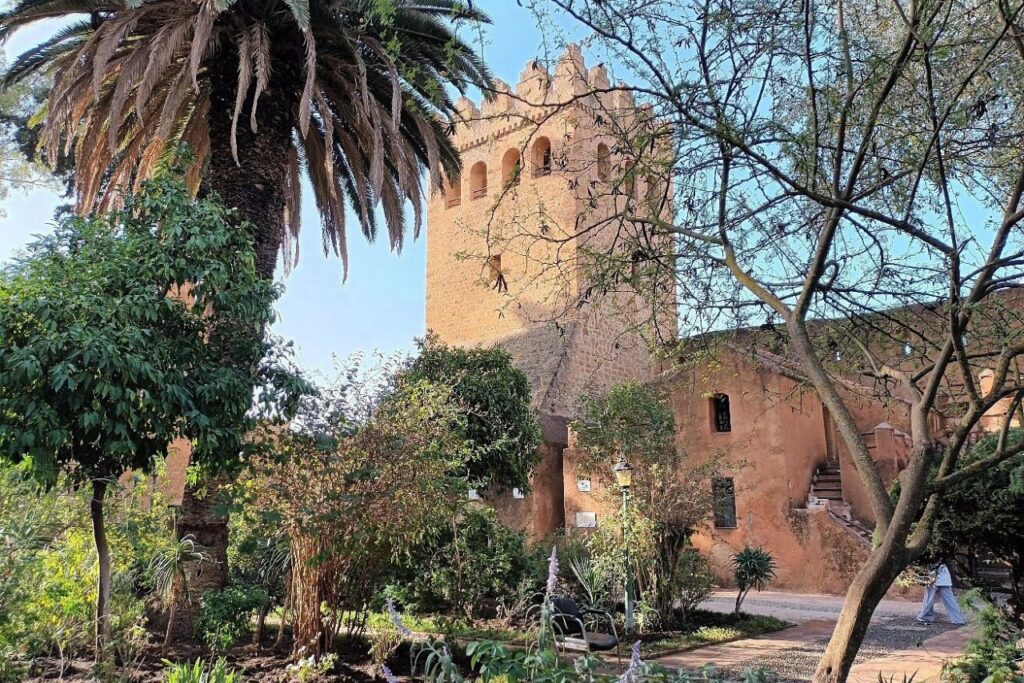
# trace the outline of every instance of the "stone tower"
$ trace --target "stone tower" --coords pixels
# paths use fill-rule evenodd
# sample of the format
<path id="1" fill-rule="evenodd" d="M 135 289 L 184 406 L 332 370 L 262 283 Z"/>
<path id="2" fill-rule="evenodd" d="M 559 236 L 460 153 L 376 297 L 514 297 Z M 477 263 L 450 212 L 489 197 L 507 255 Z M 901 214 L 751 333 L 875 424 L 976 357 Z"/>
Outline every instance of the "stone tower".
<path id="1" fill-rule="evenodd" d="M 588 285 L 581 257 L 583 250 L 607 248 L 614 226 L 605 231 L 589 227 L 620 210 L 625 198 L 601 189 L 620 181 L 623 165 L 616 152 L 623 127 L 609 122 L 637 119 L 638 111 L 627 92 L 611 88 L 604 66 L 586 67 L 578 46 L 570 46 L 557 62 L 553 75 L 535 61 L 527 64 L 515 89 L 498 82 L 498 95 L 478 106 L 464 97 L 457 105 L 461 120 L 455 130 L 455 143 L 463 159 L 462 177 L 432 197 L 427 211 L 426 325 L 441 341 L 460 346 L 502 345 L 528 377 L 544 431 L 546 453 L 529 499 L 508 504 L 522 509 L 506 518 L 527 520 L 535 533 L 545 533 L 561 525 L 561 452 L 567 441 L 566 427 L 583 393 L 598 392 L 623 381 L 644 381 L 653 375 L 648 349 L 653 336 L 642 326 L 651 317 L 643 296 L 625 291 L 586 296 Z M 641 180 L 629 179 L 629 192 L 642 192 Z"/>

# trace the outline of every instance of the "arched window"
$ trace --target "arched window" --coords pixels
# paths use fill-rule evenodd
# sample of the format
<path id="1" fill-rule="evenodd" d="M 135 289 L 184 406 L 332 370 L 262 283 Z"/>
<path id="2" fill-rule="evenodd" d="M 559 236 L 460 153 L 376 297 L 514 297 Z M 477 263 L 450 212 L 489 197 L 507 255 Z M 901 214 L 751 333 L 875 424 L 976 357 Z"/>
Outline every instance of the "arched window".
<path id="1" fill-rule="evenodd" d="M 731 413 L 729 395 L 720 393 L 713 396 L 710 400 L 711 415 L 712 427 L 714 431 L 720 433 L 731 432 Z"/>
<path id="2" fill-rule="evenodd" d="M 471 198 L 474 200 L 487 196 L 487 168 L 485 162 L 481 161 L 473 165 L 470 176 L 470 186 Z"/>
<path id="3" fill-rule="evenodd" d="M 605 182 L 608 180 L 610 172 L 610 151 L 607 145 L 603 143 L 599 143 L 597 149 L 597 176 L 600 181 Z"/>
<path id="4" fill-rule="evenodd" d="M 520 181 L 521 169 L 521 162 L 519 149 L 511 148 L 504 155 L 502 161 L 502 181 L 505 186 L 517 185 Z"/>
<path id="5" fill-rule="evenodd" d="M 450 208 L 458 206 L 461 204 L 461 180 L 459 177 L 455 177 L 450 180 L 450 182 L 445 189 L 445 207 Z"/>
<path id="6" fill-rule="evenodd" d="M 538 137 L 534 143 L 532 149 L 533 176 L 545 176 L 551 174 L 552 164 L 552 153 L 550 140 L 546 137 Z"/>

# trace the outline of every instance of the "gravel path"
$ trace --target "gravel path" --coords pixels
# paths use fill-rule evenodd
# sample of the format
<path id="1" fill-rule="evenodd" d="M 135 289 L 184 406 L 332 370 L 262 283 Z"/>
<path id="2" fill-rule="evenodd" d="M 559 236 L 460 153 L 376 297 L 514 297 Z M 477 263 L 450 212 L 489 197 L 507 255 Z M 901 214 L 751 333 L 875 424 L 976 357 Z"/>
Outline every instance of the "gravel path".
<path id="1" fill-rule="evenodd" d="M 871 624 L 855 662 L 859 663 L 899 652 L 918 648 L 924 640 L 957 628 L 950 623 L 938 623 L 928 626 L 919 625 L 911 619 L 904 618 L 885 623 Z M 736 676 L 744 668 L 760 668 L 774 672 L 784 681 L 806 681 L 810 679 L 827 643 L 827 637 L 813 642 L 795 644 L 791 647 L 771 654 L 755 656 L 723 671 Z"/>

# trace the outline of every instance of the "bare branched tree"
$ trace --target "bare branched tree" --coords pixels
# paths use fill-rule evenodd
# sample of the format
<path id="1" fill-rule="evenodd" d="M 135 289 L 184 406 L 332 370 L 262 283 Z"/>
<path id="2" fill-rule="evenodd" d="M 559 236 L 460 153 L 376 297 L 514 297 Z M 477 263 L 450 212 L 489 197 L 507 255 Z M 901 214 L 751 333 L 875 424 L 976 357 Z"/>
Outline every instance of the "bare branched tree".
<path id="1" fill-rule="evenodd" d="M 531 239 L 573 242 L 580 247 L 547 265 L 585 284 L 571 288 L 578 306 L 595 296 L 627 290 L 652 297 L 675 296 L 679 331 L 689 345 L 699 335 L 742 327 L 745 344 L 764 344 L 766 335 L 784 341 L 783 353 L 816 392 L 834 420 L 869 499 L 879 541 L 849 587 L 842 613 L 814 679 L 820 682 L 845 681 L 877 604 L 901 572 L 925 552 L 933 521 L 948 487 L 1019 454 L 1023 446 L 1005 436 L 1020 420 L 1024 388 L 1018 365 L 1024 349 L 1024 302 L 1018 294 L 1024 263 L 1024 101 L 1024 17 L 1020 0 L 840 0 L 834 2 L 763 0 L 522 0 L 552 32 L 551 15 L 570 18 L 592 52 L 604 53 L 609 69 L 630 84 L 599 82 L 581 73 L 582 87 L 542 95 L 544 111 L 580 111 L 602 131 L 588 157 L 578 150 L 560 162 L 577 180 L 568 193 L 588 208 L 576 222 Z M 899 397 L 908 407 L 913 450 L 900 479 L 900 495 L 892 497 L 853 418 L 851 384 Z M 987 429 L 1003 436 L 991 457 L 960 467 L 961 454 Z M 621 105 L 625 94 L 636 104 L 636 116 L 622 116 Z M 657 332 L 666 326 L 646 320 L 636 324 Z M 638 310 L 654 316 L 665 307 L 653 305 Z"/>

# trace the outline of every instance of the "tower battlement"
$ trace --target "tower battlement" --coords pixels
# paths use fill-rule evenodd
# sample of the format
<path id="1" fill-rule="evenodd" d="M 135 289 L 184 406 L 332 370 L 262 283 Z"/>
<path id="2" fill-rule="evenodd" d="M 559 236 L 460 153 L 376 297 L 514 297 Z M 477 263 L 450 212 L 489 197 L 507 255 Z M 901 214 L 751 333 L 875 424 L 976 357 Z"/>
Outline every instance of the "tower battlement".
<path id="1" fill-rule="evenodd" d="M 630 201 L 635 205 L 647 186 L 628 160 L 621 132 L 644 117 L 628 90 L 611 85 L 604 65 L 588 67 L 578 46 L 570 45 L 550 72 L 537 61 L 528 62 L 515 89 L 499 81 L 494 94 L 479 104 L 460 98 L 453 139 L 462 157 L 462 175 L 434 194 L 428 204 L 426 326 L 446 343 L 467 346 L 501 345 L 511 352 L 532 383 L 535 404 L 544 415 L 572 417 L 581 395 L 622 382 L 646 379 L 651 373 L 646 344 L 636 329 L 650 307 L 637 292 L 617 292 L 580 304 L 588 287 L 582 256 L 587 249 L 602 249 L 614 239 L 610 230 L 580 231 L 580 223 L 615 215 Z"/>
<path id="2" fill-rule="evenodd" d="M 461 152 L 511 134 L 525 127 L 534 126 L 566 109 L 588 109 L 628 115 L 637 111 L 631 92 L 627 89 L 616 87 L 611 84 L 606 67 L 601 63 L 587 68 L 583 54 L 578 45 L 570 44 L 557 61 L 553 74 L 537 60 L 532 60 L 525 65 L 515 89 L 500 79 L 494 79 L 494 91 L 490 97 L 478 103 L 466 97 L 460 97 L 456 103 L 455 144 Z"/>

